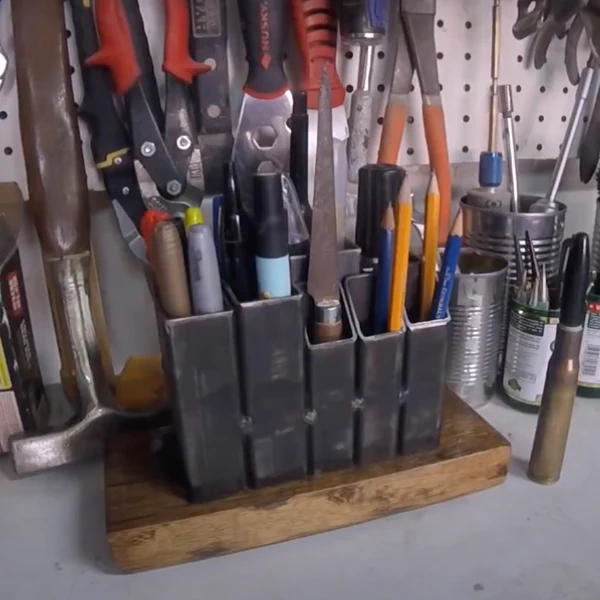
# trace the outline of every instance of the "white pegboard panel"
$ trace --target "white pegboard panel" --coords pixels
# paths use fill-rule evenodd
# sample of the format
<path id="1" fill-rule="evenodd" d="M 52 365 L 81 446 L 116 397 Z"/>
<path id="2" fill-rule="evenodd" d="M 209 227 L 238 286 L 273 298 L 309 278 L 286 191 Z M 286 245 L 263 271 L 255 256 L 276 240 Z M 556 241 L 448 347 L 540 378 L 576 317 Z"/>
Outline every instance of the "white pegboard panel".
<path id="1" fill-rule="evenodd" d="M 487 142 L 488 98 L 490 81 L 491 24 L 492 0 L 446 0 L 438 2 L 435 30 L 440 77 L 446 120 L 450 160 L 454 163 L 477 161 Z M 563 62 L 565 41 L 554 40 L 551 45 L 546 66 L 539 71 L 527 66 L 528 41 L 518 41 L 513 38 L 511 29 L 516 17 L 517 0 L 503 0 L 501 4 L 502 20 L 501 68 L 500 83 L 512 83 L 515 103 L 517 138 L 520 158 L 554 158 L 558 151 L 574 98 L 574 88 L 568 82 Z M 26 192 L 26 182 L 21 150 L 18 122 L 18 107 L 14 67 L 9 69 L 6 82 L 0 94 L 0 180 L 17 180 Z M 395 53 L 395 30 L 398 25 L 397 2 L 392 0 L 387 40 L 378 49 L 373 86 L 378 99 L 371 146 L 371 159 L 375 161 Z M 428 160 L 422 124 L 420 92 L 415 75 L 415 89 L 411 95 L 409 119 L 398 162 L 405 165 L 426 164 Z M 234 120 L 240 105 L 242 83 L 245 77 L 246 67 L 235 0 L 229 0 L 229 49 L 232 105 Z M 161 91 L 163 80 L 161 70 L 164 24 L 162 0 L 142 0 L 141 5 Z M 341 76 L 349 92 L 347 105 L 357 77 L 358 50 L 340 45 L 338 63 Z M 0 40 L 9 57 L 11 68 L 15 63 L 11 31 L 10 2 L 4 0 L 0 5 Z M 90 189 L 103 189 L 91 159 L 87 128 L 82 125 L 81 132 Z M 75 99 L 80 102 L 82 93 L 74 38 L 71 34 L 69 41 Z M 289 73 L 292 80 L 297 80 L 295 49 L 290 47 Z M 585 63 L 588 51 L 582 44 L 581 65 Z M 67 26 L 70 32 L 69 3 L 65 3 Z"/>

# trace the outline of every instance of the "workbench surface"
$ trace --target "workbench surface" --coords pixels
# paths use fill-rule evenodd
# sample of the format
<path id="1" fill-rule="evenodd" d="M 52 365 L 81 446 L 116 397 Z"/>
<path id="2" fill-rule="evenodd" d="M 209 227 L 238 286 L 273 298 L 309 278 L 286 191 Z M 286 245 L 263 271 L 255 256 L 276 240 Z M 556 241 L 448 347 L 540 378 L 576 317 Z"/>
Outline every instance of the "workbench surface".
<path id="1" fill-rule="evenodd" d="M 0 596 L 9 600 L 214 600 L 322 599 L 369 600 L 407 599 L 486 600 L 597 600 L 600 596 L 600 522 L 598 506 L 600 491 L 598 439 L 600 430 L 600 401 L 578 399 L 561 483 L 552 487 L 542 487 L 527 481 L 525 473 L 537 417 L 516 412 L 497 401 L 483 409 L 480 413 L 513 443 L 513 459 L 506 484 L 469 497 L 313 537 L 167 569 L 132 575 L 114 574 L 104 535 L 103 469 L 100 461 L 13 481 L 9 460 L 0 459 Z"/>

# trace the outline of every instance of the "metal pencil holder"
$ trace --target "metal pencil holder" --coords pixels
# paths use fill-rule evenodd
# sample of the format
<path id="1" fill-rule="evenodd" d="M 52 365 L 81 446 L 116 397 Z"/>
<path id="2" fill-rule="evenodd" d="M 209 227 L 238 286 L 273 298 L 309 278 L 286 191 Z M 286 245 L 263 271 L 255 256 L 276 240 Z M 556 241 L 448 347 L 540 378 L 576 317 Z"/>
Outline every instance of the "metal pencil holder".
<path id="1" fill-rule="evenodd" d="M 239 337 L 239 356 L 242 385 L 242 405 L 246 418 L 247 448 L 251 484 L 258 488 L 288 480 L 304 478 L 307 471 L 305 408 L 304 328 L 302 294 L 295 292 L 290 297 L 239 303 L 228 289 L 234 305 Z"/>
<path id="2" fill-rule="evenodd" d="M 173 420 L 187 478 L 189 499 L 194 502 L 210 500 L 230 495 L 244 488 L 246 484 L 241 423 L 240 387 L 233 310 L 228 305 L 226 310 L 220 313 L 167 320 L 158 307 L 157 310 L 164 368 L 173 414 Z"/>
<path id="3" fill-rule="evenodd" d="M 344 249 L 338 252 L 339 279 L 342 280 L 347 276 L 356 274 L 360 272 L 361 251 L 360 248 L 350 241 L 346 240 Z M 308 275 L 308 255 L 302 255 L 290 256 L 291 281 L 294 283 L 306 282 Z"/>
<path id="4" fill-rule="evenodd" d="M 345 293 L 341 289 L 341 299 L 343 310 L 343 335 L 340 341 L 318 344 L 312 344 L 310 331 L 305 329 L 307 389 L 307 409 L 309 465 L 309 471 L 315 474 L 352 467 L 353 461 L 354 410 L 355 396 L 355 351 L 357 336 L 353 323 L 350 317 Z"/>
<path id="5" fill-rule="evenodd" d="M 373 273 L 347 277 L 344 285 L 349 303 L 350 313 L 357 331 L 357 377 L 358 405 L 355 421 L 355 439 L 356 463 L 367 464 L 391 458 L 397 455 L 399 447 L 398 437 L 403 385 L 404 343 L 405 335 L 404 331 L 372 335 L 371 317 L 376 277 Z"/>
<path id="6" fill-rule="evenodd" d="M 400 440 L 400 454 L 412 454 L 429 451 L 438 447 L 445 385 L 444 373 L 446 364 L 449 317 L 445 319 L 416 323 L 407 320 L 404 374 L 405 392 L 401 419 Z"/>

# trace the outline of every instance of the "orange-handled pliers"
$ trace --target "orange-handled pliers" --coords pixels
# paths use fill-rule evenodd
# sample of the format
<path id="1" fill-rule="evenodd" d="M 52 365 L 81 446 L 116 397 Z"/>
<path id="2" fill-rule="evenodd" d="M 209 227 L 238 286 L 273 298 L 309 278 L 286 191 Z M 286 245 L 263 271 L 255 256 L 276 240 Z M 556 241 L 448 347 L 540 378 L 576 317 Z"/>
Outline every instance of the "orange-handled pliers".
<path id="1" fill-rule="evenodd" d="M 398 46 L 391 89 L 385 113 L 378 158 L 379 163 L 396 164 L 404 130 L 408 109 L 408 100 L 413 76 L 416 69 L 422 93 L 422 110 L 425 133 L 430 163 L 436 175 L 440 191 L 440 220 L 439 243 L 444 244 L 448 234 L 450 222 L 451 182 L 444 114 L 439 80 L 434 32 L 436 7 L 436 0 L 400 0 L 400 25 L 398 33 Z"/>

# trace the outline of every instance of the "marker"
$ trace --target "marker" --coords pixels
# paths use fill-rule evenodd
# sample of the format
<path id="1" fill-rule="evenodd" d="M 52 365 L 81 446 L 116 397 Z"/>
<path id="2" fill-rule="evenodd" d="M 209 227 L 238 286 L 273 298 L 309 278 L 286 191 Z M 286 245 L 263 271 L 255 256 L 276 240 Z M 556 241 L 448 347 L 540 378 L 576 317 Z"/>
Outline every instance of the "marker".
<path id="1" fill-rule="evenodd" d="M 390 204 L 385 209 L 381 223 L 379 240 L 380 246 L 378 258 L 376 289 L 374 308 L 374 314 L 373 333 L 378 334 L 383 333 L 387 330 L 387 326 L 389 310 L 392 267 L 395 227 L 393 209 Z"/>
<path id="2" fill-rule="evenodd" d="M 197 315 L 215 313 L 223 311 L 223 296 L 221 286 L 219 268 L 213 235 L 209 226 L 205 224 L 193 224 L 188 231 L 188 254 L 190 287 L 192 300 L 193 313 Z"/>
<path id="3" fill-rule="evenodd" d="M 443 319 L 447 317 L 450 299 L 453 286 L 461 248 L 463 227 L 462 216 L 462 212 L 460 208 L 452 226 L 447 242 L 440 271 L 430 317 L 431 320 Z"/>
<path id="4" fill-rule="evenodd" d="M 286 297 L 291 295 L 291 284 L 288 245 L 288 224 L 286 212 L 284 208 L 282 190 L 282 182 L 280 173 L 256 173 L 254 177 L 254 214 L 255 236 L 255 259 L 258 289 L 258 295 L 262 299 Z"/>

